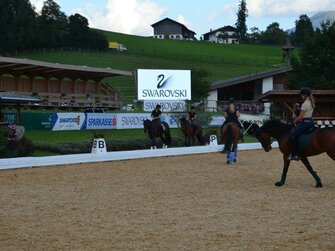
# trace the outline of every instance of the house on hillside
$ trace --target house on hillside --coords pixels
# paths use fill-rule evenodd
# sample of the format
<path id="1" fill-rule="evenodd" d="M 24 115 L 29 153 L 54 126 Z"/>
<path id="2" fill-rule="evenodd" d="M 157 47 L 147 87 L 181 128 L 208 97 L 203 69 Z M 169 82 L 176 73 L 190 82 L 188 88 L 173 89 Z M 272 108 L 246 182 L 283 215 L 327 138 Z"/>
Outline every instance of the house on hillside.
<path id="1" fill-rule="evenodd" d="M 239 44 L 239 41 L 237 33 L 237 29 L 231 26 L 226 26 L 213 30 L 211 28 L 210 32 L 203 34 L 203 40 L 215 43 L 234 44 Z"/>
<path id="2" fill-rule="evenodd" d="M 154 38 L 161 39 L 168 39 L 187 40 L 195 40 L 195 36 L 196 34 L 195 32 L 190 30 L 184 25 L 169 18 L 165 18 L 151 25 L 153 27 L 154 31 Z"/>

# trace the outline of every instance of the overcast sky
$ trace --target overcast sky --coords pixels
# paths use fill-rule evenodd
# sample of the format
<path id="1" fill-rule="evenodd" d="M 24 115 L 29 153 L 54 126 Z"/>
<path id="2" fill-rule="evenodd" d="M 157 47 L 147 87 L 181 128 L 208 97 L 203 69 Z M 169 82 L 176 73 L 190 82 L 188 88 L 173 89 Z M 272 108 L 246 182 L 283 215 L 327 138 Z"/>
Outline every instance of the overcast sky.
<path id="1" fill-rule="evenodd" d="M 135 35 L 148 36 L 153 35 L 153 31 L 152 24 L 166 17 L 168 17 L 185 25 L 196 33 L 198 38 L 211 29 L 216 29 L 228 25 L 234 26 L 236 22 L 238 7 L 240 0 L 209 0 L 205 1 L 199 0 L 53 0 L 61 6 L 61 10 L 68 16 L 78 13 L 86 17 L 89 21 L 89 26 L 95 28 Z M 248 12 L 247 23 L 248 28 L 257 27 L 261 30 L 265 30 L 267 26 L 273 22 L 278 22 L 281 28 L 285 30 L 295 27 L 295 22 L 301 14 L 306 14 L 310 17 L 320 11 L 324 11 L 335 10 L 335 0 L 246 0 Z M 29 0 L 35 7 L 38 12 L 41 8 L 44 0 Z"/>

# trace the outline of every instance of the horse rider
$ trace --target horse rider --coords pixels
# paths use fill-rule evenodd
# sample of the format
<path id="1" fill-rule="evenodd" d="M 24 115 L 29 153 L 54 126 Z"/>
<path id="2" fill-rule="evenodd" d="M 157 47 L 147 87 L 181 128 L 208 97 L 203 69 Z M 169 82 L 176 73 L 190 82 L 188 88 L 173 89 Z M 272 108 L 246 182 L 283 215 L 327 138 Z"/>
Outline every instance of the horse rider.
<path id="1" fill-rule="evenodd" d="M 161 108 L 161 105 L 157 104 L 154 110 L 151 112 L 152 124 L 157 126 L 160 125 Z"/>
<path id="2" fill-rule="evenodd" d="M 235 105 L 235 99 L 232 97 L 230 97 L 229 100 L 229 105 L 224 112 L 225 123 L 224 121 L 222 128 L 226 123 L 233 122 L 237 123 L 240 129 L 242 129 L 241 123 L 240 123 L 238 119 L 240 115 L 240 114 Z"/>
<path id="3" fill-rule="evenodd" d="M 315 100 L 309 87 L 303 87 L 300 91 L 301 99 L 302 97 L 303 102 L 301 106 L 299 115 L 295 118 L 293 123 L 295 125 L 291 132 L 290 137 L 290 142 L 293 143 L 293 150 L 288 159 L 290 160 L 294 160 L 298 161 L 300 160 L 299 151 L 299 138 L 307 129 L 312 127 L 314 126 L 314 122 L 312 118 L 313 112 L 315 108 Z"/>
<path id="4" fill-rule="evenodd" d="M 191 124 L 194 131 L 196 132 L 197 130 L 197 120 L 196 122 L 197 116 L 195 111 L 195 107 L 193 106 L 191 106 L 188 114 L 188 120 Z"/>

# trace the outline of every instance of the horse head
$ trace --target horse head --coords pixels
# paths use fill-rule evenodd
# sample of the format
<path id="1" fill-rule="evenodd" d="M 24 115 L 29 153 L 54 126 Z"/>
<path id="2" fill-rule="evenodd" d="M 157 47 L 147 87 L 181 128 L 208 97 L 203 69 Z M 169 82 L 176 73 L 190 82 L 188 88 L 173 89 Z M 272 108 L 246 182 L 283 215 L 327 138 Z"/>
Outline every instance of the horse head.
<path id="1" fill-rule="evenodd" d="M 144 133 L 150 132 L 151 128 L 151 121 L 148 119 L 147 119 L 143 121 L 144 129 Z"/>
<path id="2" fill-rule="evenodd" d="M 269 124 L 265 123 L 262 127 L 260 127 L 256 124 L 254 124 L 252 128 L 250 130 L 255 136 L 261 144 L 263 148 L 266 152 L 269 152 L 272 148 L 271 144 L 272 144 L 271 136 L 273 128 Z"/>
<path id="3" fill-rule="evenodd" d="M 272 149 L 271 143 L 272 143 L 271 137 L 265 132 L 262 131 L 261 128 L 257 130 L 255 134 L 255 137 L 258 139 L 262 146 L 265 151 L 268 152 Z"/>

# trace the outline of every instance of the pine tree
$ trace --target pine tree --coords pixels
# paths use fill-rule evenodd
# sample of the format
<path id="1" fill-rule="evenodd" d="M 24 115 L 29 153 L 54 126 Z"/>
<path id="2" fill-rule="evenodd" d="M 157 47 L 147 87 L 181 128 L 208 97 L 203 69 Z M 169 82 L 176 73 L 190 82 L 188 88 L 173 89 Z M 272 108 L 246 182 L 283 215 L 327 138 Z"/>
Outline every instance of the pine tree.
<path id="1" fill-rule="evenodd" d="M 235 26 L 236 24 L 237 31 L 239 35 L 240 41 L 241 42 L 246 42 L 247 40 L 247 30 L 246 19 L 248 15 L 247 5 L 245 0 L 241 0 L 240 4 L 239 5 L 239 9 L 237 15 L 237 20 Z"/>

